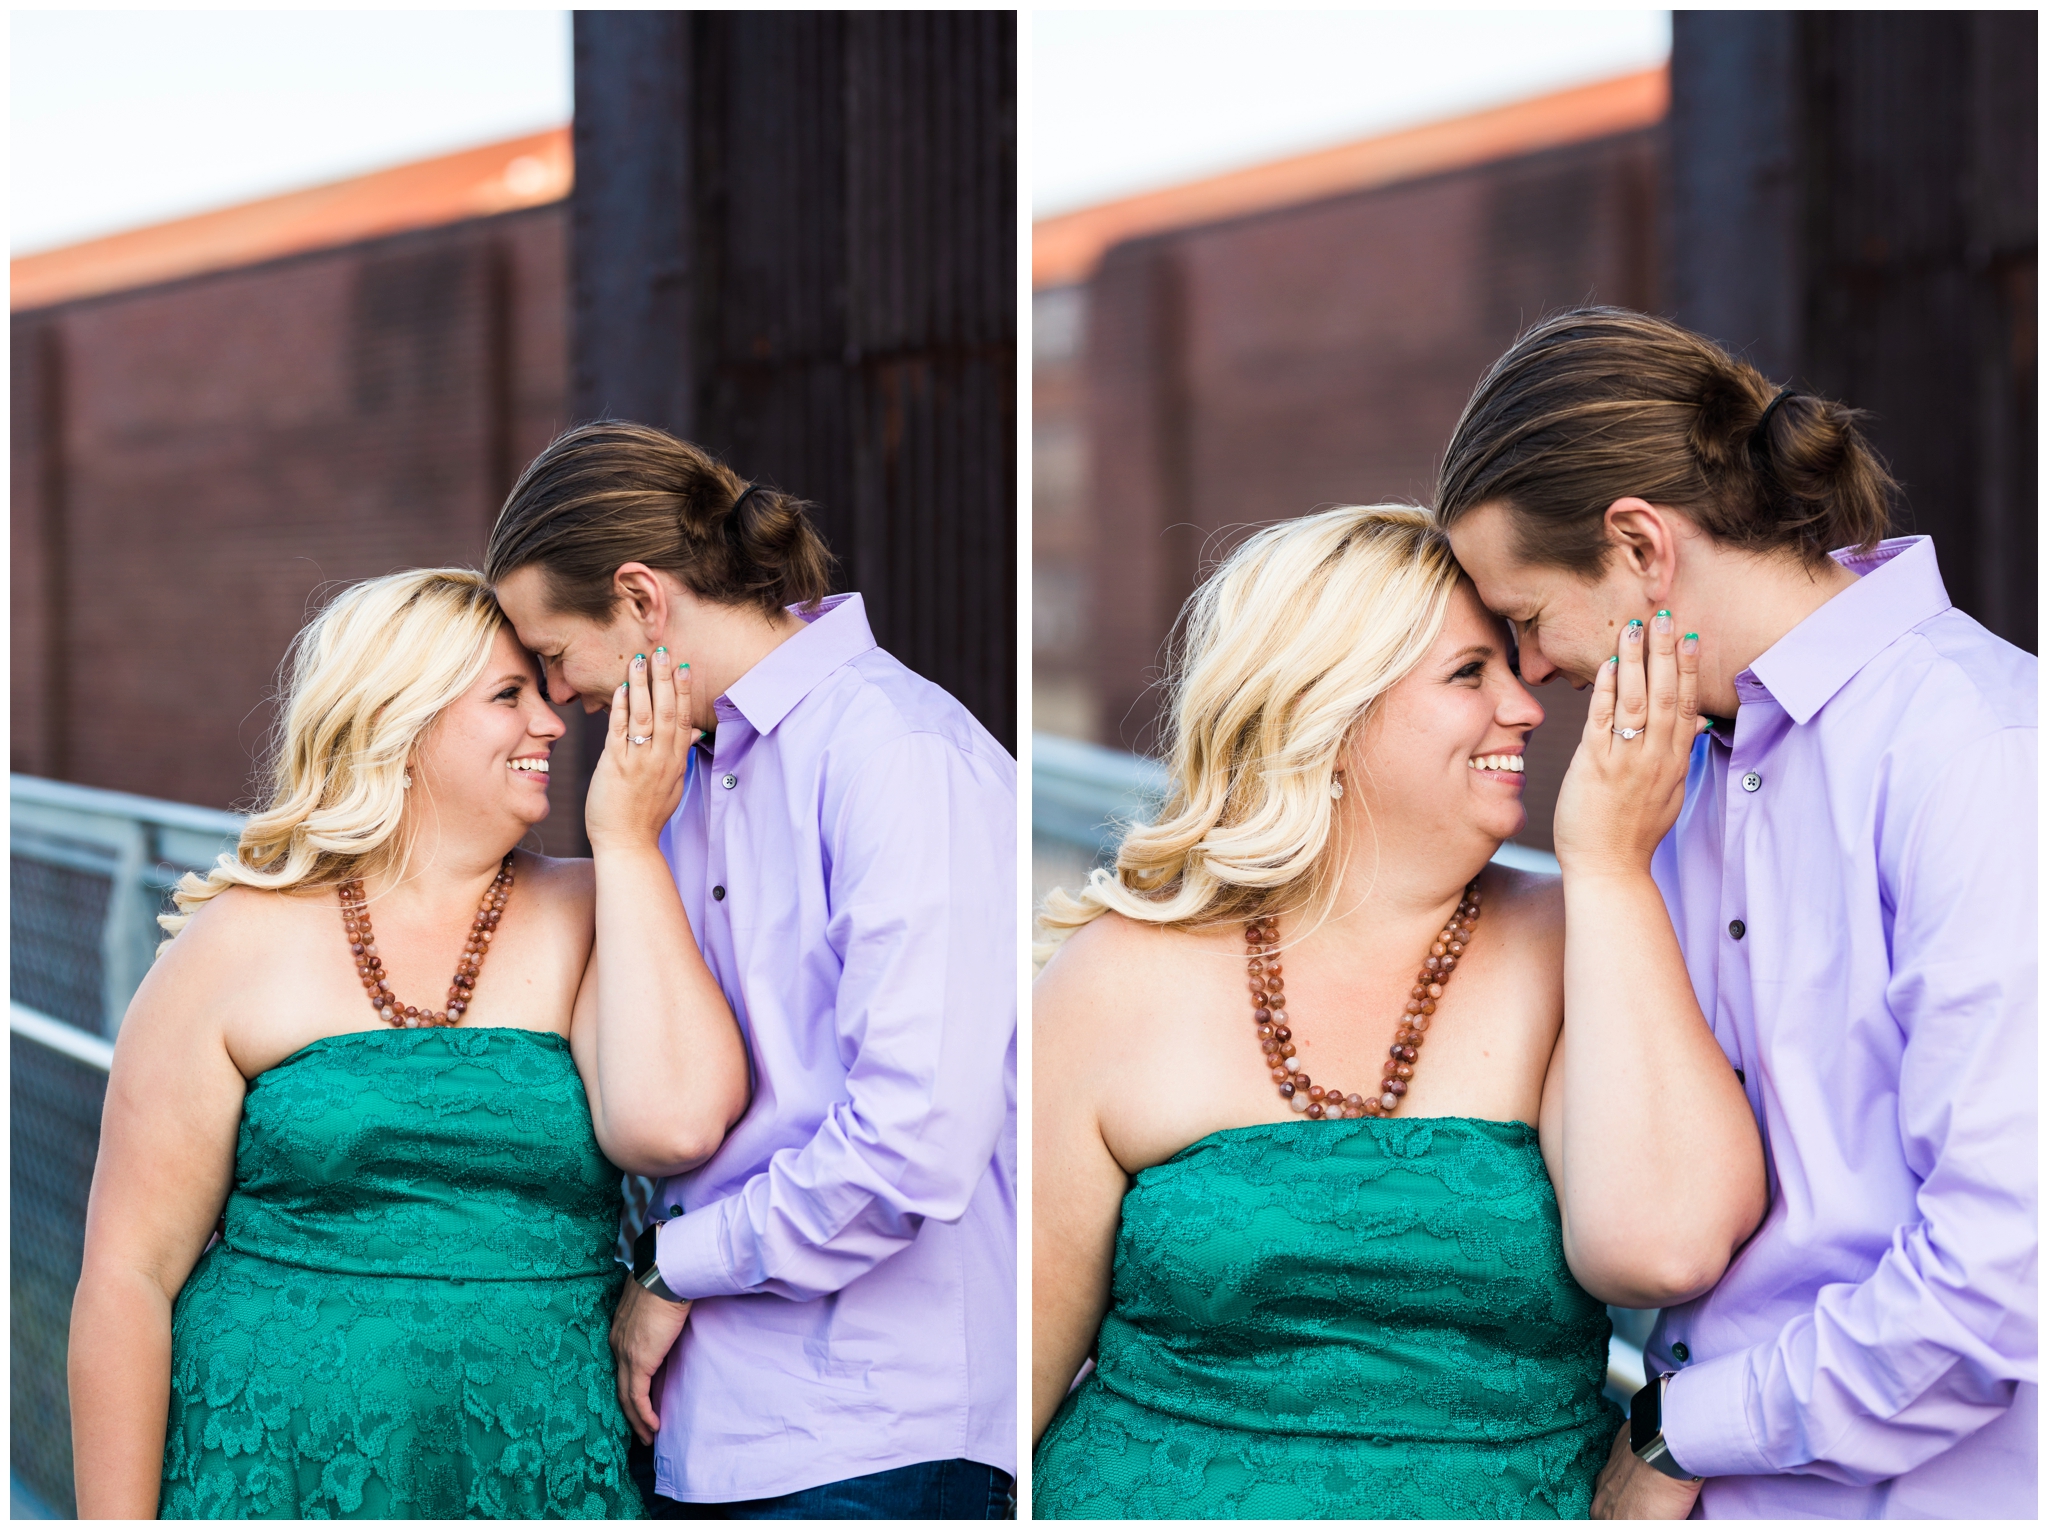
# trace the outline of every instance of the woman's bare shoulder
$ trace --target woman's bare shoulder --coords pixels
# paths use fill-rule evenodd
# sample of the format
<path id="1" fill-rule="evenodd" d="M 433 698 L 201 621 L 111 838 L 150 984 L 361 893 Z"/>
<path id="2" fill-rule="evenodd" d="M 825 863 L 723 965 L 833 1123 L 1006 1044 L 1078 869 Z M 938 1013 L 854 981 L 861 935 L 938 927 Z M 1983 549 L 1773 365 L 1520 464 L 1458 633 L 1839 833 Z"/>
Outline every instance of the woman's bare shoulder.
<path id="1" fill-rule="evenodd" d="M 166 957 L 177 951 L 232 953 L 273 948 L 278 942 L 304 940 L 330 923 L 339 931 L 339 904 L 333 888 L 280 891 L 237 885 L 225 888 L 199 906 L 163 953 Z"/>
<path id="2" fill-rule="evenodd" d="M 1041 1023 L 1072 1016 L 1097 1043 L 1105 1037 L 1143 1052 L 1148 1033 L 1158 1028 L 1170 1036 L 1185 1036 L 1184 1021 L 1191 1011 L 1216 1002 L 1218 995 L 1235 995 L 1242 978 L 1242 949 L 1234 930 L 1165 928 L 1106 912 L 1070 935 L 1040 974 L 1034 986 L 1033 1017 Z"/>
<path id="3" fill-rule="evenodd" d="M 274 1008 L 282 995 L 296 991 L 328 945 L 340 952 L 344 936 L 332 888 L 288 892 L 230 885 L 196 908 L 181 930 L 156 952 L 122 1024 L 122 1036 L 167 1036 L 181 1045 L 202 1037 L 223 1037 L 228 1015 L 251 1008 L 262 1012 Z"/>
<path id="4" fill-rule="evenodd" d="M 1219 954 L 1237 954 L 1227 932 L 1156 926 L 1107 911 L 1074 931 L 1061 944 L 1038 978 L 1041 985 L 1060 987 L 1078 985 L 1099 989 L 1104 986 L 1155 986 L 1160 979 L 1183 971 L 1190 957 Z"/>

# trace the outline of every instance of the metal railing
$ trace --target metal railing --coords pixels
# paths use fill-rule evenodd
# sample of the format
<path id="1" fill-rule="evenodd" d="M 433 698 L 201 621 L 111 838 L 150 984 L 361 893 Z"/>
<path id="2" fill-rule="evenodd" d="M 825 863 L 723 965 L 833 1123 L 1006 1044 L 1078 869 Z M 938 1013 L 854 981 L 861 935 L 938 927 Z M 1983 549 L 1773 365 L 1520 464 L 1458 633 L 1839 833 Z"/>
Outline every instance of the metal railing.
<path id="1" fill-rule="evenodd" d="M 1036 732 L 1032 736 L 1031 792 L 1033 836 L 1087 852 L 1098 866 L 1112 862 L 1116 844 L 1127 824 L 1148 820 L 1168 790 L 1165 769 L 1156 761 L 1089 743 Z M 1609 1308 L 1616 1329 L 1609 1348 L 1607 1391 L 1624 1405 L 1644 1381 L 1643 1345 L 1656 1314 Z M 1557 874 L 1558 862 L 1550 853 L 1510 842 L 1502 844 L 1492 860 L 1515 868 Z"/>
<path id="2" fill-rule="evenodd" d="M 10 779 L 11 1462 L 16 1512 L 75 1515 L 66 1375 L 69 1312 L 81 1264 L 85 1215 L 115 1034 L 162 934 L 155 921 L 179 875 L 206 866 L 236 843 L 241 823 L 233 814 L 15 774 Z"/>
<path id="3" fill-rule="evenodd" d="M 162 938 L 155 916 L 167 908 L 169 890 L 184 872 L 209 866 L 221 852 L 233 850 L 242 824 L 236 814 L 17 774 L 10 777 L 11 1001 L 111 1039 Z"/>

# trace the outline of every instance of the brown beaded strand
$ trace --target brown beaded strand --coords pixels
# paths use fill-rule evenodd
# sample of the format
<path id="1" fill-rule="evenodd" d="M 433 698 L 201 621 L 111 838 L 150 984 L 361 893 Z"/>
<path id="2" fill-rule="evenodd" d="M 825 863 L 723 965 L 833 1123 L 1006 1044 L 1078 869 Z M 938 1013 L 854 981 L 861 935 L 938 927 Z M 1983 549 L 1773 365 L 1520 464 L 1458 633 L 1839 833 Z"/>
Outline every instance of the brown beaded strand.
<path id="1" fill-rule="evenodd" d="M 357 971 L 373 1006 L 383 1020 L 397 1028 L 444 1027 L 460 1025 L 514 880 L 514 854 L 508 851 L 476 915 L 448 993 L 447 1010 L 438 1012 L 401 1004 L 386 983 L 360 878 L 341 883 L 339 889 L 342 917 Z"/>
<path id="2" fill-rule="evenodd" d="M 1456 913 L 1435 938 L 1414 983 L 1386 1063 L 1378 1093 L 1368 1097 L 1315 1084 L 1295 1066 L 1296 1049 L 1288 1023 L 1276 924 L 1270 916 L 1247 925 L 1247 976 L 1261 1048 L 1274 1081 L 1292 1109 L 1313 1119 L 1354 1119 L 1394 1114 L 1412 1079 L 1421 1046 L 1445 984 L 1464 952 L 1481 910 L 1477 879 L 1465 889 Z"/>

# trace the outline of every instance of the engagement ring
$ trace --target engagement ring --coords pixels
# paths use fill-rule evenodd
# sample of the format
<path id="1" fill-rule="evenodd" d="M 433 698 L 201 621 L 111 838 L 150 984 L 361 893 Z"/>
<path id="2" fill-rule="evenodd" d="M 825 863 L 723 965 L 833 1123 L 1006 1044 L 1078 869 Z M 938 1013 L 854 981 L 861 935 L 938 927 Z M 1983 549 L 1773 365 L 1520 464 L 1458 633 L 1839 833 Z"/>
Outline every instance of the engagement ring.
<path id="1" fill-rule="evenodd" d="M 645 745 L 651 743 L 652 736 L 636 736 L 628 735 L 628 742 L 632 745 Z"/>
<path id="2" fill-rule="evenodd" d="M 1611 732 L 1626 740 L 1633 740 L 1645 730 L 1633 728 L 1611 728 Z"/>

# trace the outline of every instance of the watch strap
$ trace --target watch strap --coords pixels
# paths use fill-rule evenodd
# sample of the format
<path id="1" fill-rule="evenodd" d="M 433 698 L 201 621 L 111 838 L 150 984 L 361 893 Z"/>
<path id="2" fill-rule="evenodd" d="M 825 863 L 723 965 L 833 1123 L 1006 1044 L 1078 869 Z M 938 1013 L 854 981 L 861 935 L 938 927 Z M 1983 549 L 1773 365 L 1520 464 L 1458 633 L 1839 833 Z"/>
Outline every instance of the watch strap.
<path id="1" fill-rule="evenodd" d="M 651 1294 L 665 1301 L 676 1302 L 682 1301 L 666 1285 L 662 1278 L 656 1258 L 656 1242 L 660 1223 L 650 1221 L 635 1241 L 631 1278 Z"/>
<path id="2" fill-rule="evenodd" d="M 1662 1405 L 1665 1391 L 1674 1373 L 1664 1372 L 1653 1378 L 1636 1393 L 1631 1405 L 1631 1450 L 1643 1464 L 1672 1479 L 1688 1483 L 1697 1483 L 1703 1479 L 1685 1470 L 1671 1454 L 1662 1426 Z"/>

